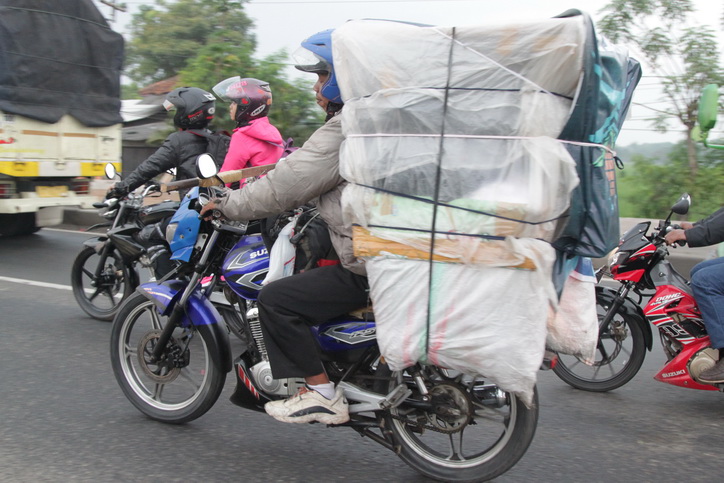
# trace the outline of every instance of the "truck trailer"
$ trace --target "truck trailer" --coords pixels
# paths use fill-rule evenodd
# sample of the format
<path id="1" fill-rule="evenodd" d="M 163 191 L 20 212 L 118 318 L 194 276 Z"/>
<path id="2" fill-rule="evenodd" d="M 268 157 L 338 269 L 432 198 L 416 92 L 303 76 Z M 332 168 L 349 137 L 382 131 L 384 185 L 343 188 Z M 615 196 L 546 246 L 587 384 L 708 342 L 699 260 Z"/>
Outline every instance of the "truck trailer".
<path id="1" fill-rule="evenodd" d="M 120 80 L 123 58 L 123 37 L 111 29 L 91 0 L 56 1 L 46 0 L 0 0 L 0 235 L 20 235 L 33 233 L 41 227 L 60 224 L 65 207 L 89 208 L 98 199 L 90 195 L 90 181 L 103 175 L 105 163 L 112 163 L 121 171 L 121 149 Z"/>

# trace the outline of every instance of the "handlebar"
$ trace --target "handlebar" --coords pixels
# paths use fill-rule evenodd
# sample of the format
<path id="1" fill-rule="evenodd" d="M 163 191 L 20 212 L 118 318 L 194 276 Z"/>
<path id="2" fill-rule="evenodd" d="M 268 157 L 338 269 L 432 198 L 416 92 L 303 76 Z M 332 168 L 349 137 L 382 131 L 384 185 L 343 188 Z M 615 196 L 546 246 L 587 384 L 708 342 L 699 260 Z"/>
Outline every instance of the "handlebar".
<path id="1" fill-rule="evenodd" d="M 230 183 L 244 179 L 262 175 L 275 168 L 275 164 L 264 165 L 219 173 L 214 177 L 205 179 L 201 178 L 194 178 L 162 184 L 161 189 L 164 192 L 172 191 L 180 189 L 187 189 L 197 186 L 202 187 L 219 186 L 223 186 Z"/>

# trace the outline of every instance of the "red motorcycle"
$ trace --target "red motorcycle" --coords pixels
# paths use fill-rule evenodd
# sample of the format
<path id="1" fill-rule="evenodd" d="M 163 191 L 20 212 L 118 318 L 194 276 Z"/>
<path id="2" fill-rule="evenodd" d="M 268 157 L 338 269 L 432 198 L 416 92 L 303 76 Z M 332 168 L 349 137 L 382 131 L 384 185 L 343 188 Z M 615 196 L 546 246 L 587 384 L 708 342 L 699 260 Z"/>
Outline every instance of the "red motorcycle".
<path id="1" fill-rule="evenodd" d="M 560 355 L 554 371 L 563 381 L 576 388 L 589 391 L 604 392 L 623 386 L 636 375 L 642 364 L 647 350 L 652 350 L 653 336 L 649 321 L 657 330 L 668 361 L 655 377 L 659 381 L 687 388 L 706 390 L 724 390 L 724 384 L 708 384 L 697 381 L 701 372 L 713 366 L 719 360 L 719 351 L 708 346 L 710 342 L 688 280 L 677 272 L 667 259 L 669 251 L 664 241 L 666 233 L 677 226 L 669 220 L 674 213 L 682 215 L 687 213 L 691 202 L 689 195 L 685 193 L 671 209 L 671 213 L 649 234 L 651 222 L 639 223 L 624 234 L 608 261 L 608 265 L 597 272 L 599 279 L 606 273 L 621 284 L 618 290 L 598 285 L 596 289 L 596 300 L 599 317 L 599 336 L 595 360 L 591 366 L 572 356 Z M 645 297 L 651 297 L 642 310 L 641 305 Z M 638 303 L 633 300 L 633 295 L 638 296 Z"/>

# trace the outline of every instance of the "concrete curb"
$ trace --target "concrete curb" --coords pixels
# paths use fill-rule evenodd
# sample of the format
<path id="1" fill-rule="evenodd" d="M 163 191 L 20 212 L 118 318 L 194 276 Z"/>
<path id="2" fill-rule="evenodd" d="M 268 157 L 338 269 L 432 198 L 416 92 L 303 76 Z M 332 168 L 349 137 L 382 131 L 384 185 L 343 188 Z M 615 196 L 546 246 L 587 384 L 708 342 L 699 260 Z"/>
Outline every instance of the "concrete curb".
<path id="1" fill-rule="evenodd" d="M 87 209 L 67 208 L 64 210 L 62 226 L 74 226 L 80 229 L 87 228 L 95 224 L 105 221 L 106 219 L 99 215 L 98 209 Z"/>

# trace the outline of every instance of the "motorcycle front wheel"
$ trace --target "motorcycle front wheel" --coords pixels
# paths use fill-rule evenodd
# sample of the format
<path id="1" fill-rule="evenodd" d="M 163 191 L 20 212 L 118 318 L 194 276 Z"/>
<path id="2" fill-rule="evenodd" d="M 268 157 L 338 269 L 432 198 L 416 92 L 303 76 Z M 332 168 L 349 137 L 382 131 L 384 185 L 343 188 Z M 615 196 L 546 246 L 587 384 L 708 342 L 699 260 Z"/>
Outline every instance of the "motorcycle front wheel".
<path id="1" fill-rule="evenodd" d="M 159 361 L 151 362 L 150 357 L 161 332 L 168 321 L 168 317 L 160 315 L 154 303 L 142 294 L 134 294 L 122 306 L 112 327 L 110 352 L 114 374 L 125 395 L 136 408 L 152 419 L 166 423 L 181 424 L 203 416 L 214 404 L 223 390 L 226 373 L 214 363 L 212 354 L 219 350 L 207 333 L 191 328 L 176 328 L 164 354 Z"/>
<path id="2" fill-rule="evenodd" d="M 126 299 L 135 289 L 132 282 L 136 278 L 131 275 L 131 269 L 123 261 L 117 250 L 113 249 L 104 258 L 91 247 L 84 247 L 74 261 L 71 272 L 71 284 L 74 296 L 82 310 L 90 316 L 103 321 L 112 321 L 116 314 L 122 301 Z M 100 274 L 96 277 L 96 271 L 100 267 Z"/>
<path id="3" fill-rule="evenodd" d="M 505 392 L 496 386 L 464 375 L 449 377 L 446 370 L 425 366 L 422 373 L 433 409 L 428 411 L 420 406 L 403 404 L 389 411 L 385 418 L 385 427 L 391 431 L 399 449 L 399 457 L 415 470 L 430 478 L 447 482 L 458 482 L 487 481 L 503 474 L 515 465 L 526 452 L 535 434 L 538 417 L 538 398 L 536 389 L 530 408 L 513 394 Z M 378 385 L 379 389 L 390 390 L 403 382 L 412 392 L 410 399 L 421 401 L 418 385 L 406 371 L 391 372 L 385 364 L 381 363 L 376 375 L 389 380 L 386 388 Z"/>
<path id="4" fill-rule="evenodd" d="M 620 309 L 613 317 L 605 330 L 600 331 L 594 360 L 592 364 L 587 364 L 579 358 L 574 356 L 559 354 L 557 362 L 553 370 L 558 377 L 571 386 L 578 389 L 594 392 L 606 392 L 622 386 L 630 381 L 639 371 L 644 361 L 646 350 L 645 336 L 641 325 L 631 316 Z M 596 304 L 599 322 L 603 320 L 610 307 L 597 298 Z"/>

